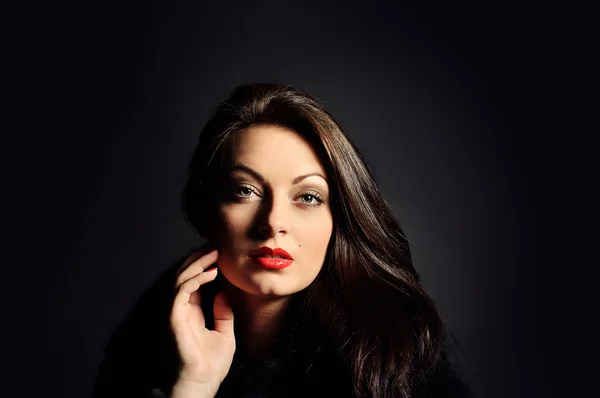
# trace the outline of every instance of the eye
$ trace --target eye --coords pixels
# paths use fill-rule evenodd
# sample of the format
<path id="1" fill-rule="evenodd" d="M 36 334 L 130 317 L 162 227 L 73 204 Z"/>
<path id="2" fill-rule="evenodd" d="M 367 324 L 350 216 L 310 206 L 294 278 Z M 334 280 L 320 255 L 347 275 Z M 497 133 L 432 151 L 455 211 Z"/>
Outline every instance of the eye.
<path id="1" fill-rule="evenodd" d="M 231 192 L 233 197 L 239 199 L 244 200 L 248 200 L 253 198 L 253 196 L 257 196 L 260 197 L 260 196 L 253 187 L 246 185 L 237 185 L 233 187 L 232 188 Z"/>
<path id="2" fill-rule="evenodd" d="M 310 204 L 315 202 L 313 201 L 316 201 L 316 199 L 313 195 L 309 194 L 306 194 L 301 196 L 303 204 L 304 203 Z"/>
<path id="3" fill-rule="evenodd" d="M 250 188 L 246 187 L 239 187 L 236 189 L 236 193 L 241 196 L 250 196 L 253 192 Z"/>
<path id="4" fill-rule="evenodd" d="M 315 191 L 311 191 L 309 192 L 303 193 L 299 196 L 300 200 L 300 203 L 305 206 L 318 206 L 324 203 L 324 201 L 321 197 L 319 193 Z"/>

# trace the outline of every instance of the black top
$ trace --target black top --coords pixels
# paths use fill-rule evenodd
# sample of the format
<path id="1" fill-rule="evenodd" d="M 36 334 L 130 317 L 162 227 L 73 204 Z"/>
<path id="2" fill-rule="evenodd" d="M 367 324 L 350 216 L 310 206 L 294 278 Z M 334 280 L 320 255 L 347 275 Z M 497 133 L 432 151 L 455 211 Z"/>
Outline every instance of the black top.
<path id="1" fill-rule="evenodd" d="M 176 344 L 170 329 L 169 320 L 174 294 L 176 271 L 183 261 L 183 257 L 164 273 L 155 284 L 146 291 L 130 313 L 111 336 L 93 388 L 92 398 L 141 397 L 168 397 L 177 378 L 180 364 Z M 238 341 L 232 365 L 217 394 L 217 398 L 230 397 L 261 398 L 294 397 L 354 397 L 351 380 L 347 367 L 336 353 L 332 343 L 325 337 L 312 321 L 292 315 L 276 342 L 273 356 L 265 361 L 255 361 L 243 356 L 244 349 Z M 446 355 L 440 366 L 421 386 L 415 387 L 412 397 L 434 398 L 471 397 L 468 389 L 457 373 L 450 358 Z M 217 282 L 203 286 L 203 295 L 215 295 Z M 204 309 L 207 321 L 212 319 L 212 304 Z M 302 341 L 302 348 L 297 348 L 297 341 Z M 213 303 L 203 299 L 203 303 Z"/>

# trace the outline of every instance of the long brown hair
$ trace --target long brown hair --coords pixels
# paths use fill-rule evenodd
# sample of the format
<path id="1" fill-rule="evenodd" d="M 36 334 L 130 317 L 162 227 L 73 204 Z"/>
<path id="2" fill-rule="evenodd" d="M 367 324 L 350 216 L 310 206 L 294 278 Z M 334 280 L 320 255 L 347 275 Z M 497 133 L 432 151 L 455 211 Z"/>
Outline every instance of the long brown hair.
<path id="1" fill-rule="evenodd" d="M 435 304 L 423 288 L 412 262 L 409 244 L 392 210 L 383 197 L 363 157 L 339 125 L 317 99 L 292 86 L 262 83 L 239 86 L 216 110 L 202 131 L 188 167 L 186 184 L 182 194 L 183 207 L 187 220 L 201 235 L 210 238 L 211 210 L 214 193 L 219 190 L 220 161 L 225 143 L 238 132 L 252 125 L 271 124 L 289 128 L 303 135 L 321 157 L 330 180 L 330 200 L 334 221 L 334 229 L 322 271 L 306 291 L 308 307 L 317 314 L 323 326 L 333 338 L 340 357 L 348 361 L 356 395 L 384 397 L 410 396 L 411 387 L 424 379 L 440 360 L 445 329 Z"/>

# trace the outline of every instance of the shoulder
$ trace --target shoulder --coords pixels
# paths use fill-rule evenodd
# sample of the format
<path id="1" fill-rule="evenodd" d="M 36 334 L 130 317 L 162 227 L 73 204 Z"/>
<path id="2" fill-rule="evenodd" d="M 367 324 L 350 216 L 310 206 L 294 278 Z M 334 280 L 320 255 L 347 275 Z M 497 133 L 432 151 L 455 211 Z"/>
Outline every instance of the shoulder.
<path id="1" fill-rule="evenodd" d="M 159 388 L 168 392 L 175 380 L 179 361 L 175 343 L 171 336 L 169 321 L 176 272 L 183 259 L 178 259 L 145 291 L 129 313 L 114 330 L 110 337 L 98 370 L 92 393 L 92 398 L 148 396 L 152 388 Z"/>

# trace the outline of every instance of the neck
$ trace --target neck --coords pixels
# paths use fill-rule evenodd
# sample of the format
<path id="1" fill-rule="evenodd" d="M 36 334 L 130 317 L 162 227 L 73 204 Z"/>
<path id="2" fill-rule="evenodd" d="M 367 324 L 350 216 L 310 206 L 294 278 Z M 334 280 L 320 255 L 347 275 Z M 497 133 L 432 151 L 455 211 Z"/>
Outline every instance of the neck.
<path id="1" fill-rule="evenodd" d="M 246 355 L 251 358 L 256 359 L 265 359 L 269 357 L 275 340 L 283 328 L 290 301 L 290 297 L 263 297 L 251 295 L 229 284 L 227 285 L 227 292 L 235 316 L 236 336 L 240 341 Z"/>

